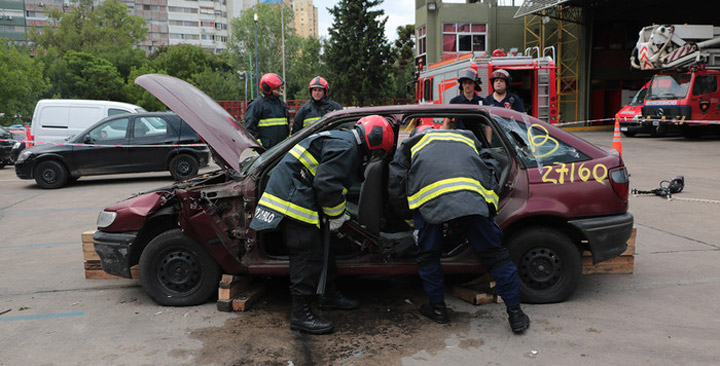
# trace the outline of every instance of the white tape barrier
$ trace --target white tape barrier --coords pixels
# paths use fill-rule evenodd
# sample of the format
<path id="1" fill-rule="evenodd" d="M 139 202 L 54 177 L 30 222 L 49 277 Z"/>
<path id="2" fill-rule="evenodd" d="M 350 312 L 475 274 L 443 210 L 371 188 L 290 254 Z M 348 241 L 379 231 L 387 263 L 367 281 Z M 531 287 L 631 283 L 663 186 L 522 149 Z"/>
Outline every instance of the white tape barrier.
<path id="1" fill-rule="evenodd" d="M 205 144 L 165 144 L 143 145 L 112 145 L 90 144 L 67 143 L 61 142 L 39 142 L 27 140 L 0 139 L 0 142 L 14 142 L 29 143 L 35 145 L 60 145 L 65 146 L 88 147 L 103 147 L 126 148 L 149 147 L 154 148 L 161 147 L 165 148 L 170 147 L 201 147 L 208 146 Z"/>

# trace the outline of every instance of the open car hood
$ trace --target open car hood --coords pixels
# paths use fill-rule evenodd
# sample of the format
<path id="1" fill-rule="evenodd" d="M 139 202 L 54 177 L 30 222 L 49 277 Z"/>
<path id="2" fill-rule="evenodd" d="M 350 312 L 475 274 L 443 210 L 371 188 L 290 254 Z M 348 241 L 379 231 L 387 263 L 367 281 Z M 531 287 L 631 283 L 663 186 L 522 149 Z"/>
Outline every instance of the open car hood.
<path id="1" fill-rule="evenodd" d="M 261 147 L 254 137 L 226 111 L 212 99 L 194 86 L 182 80 L 170 76 L 159 74 L 147 74 L 136 78 L 135 83 L 144 88 L 167 106 L 194 129 L 195 131 L 223 161 L 226 166 L 239 172 L 239 158 L 243 151 L 249 147 L 253 148 Z"/>

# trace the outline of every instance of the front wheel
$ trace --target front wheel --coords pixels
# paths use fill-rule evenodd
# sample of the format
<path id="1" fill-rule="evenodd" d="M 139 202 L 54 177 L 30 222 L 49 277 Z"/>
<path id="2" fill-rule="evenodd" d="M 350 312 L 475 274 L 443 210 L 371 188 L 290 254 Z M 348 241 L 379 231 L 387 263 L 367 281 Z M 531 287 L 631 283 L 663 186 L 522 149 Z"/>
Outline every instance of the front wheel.
<path id="1" fill-rule="evenodd" d="M 513 262 L 517 265 L 520 284 L 522 301 L 528 303 L 552 303 L 565 301 L 574 293 L 580 278 L 582 269 L 581 257 L 578 249 L 566 235 L 554 229 L 539 227 L 535 227 L 525 230 L 512 237 L 507 244 Z"/>
<path id="2" fill-rule="evenodd" d="M 139 263 L 140 281 L 143 289 L 157 304 L 169 306 L 187 306 L 201 304 L 207 301 L 216 291 L 220 276 L 220 271 L 219 267 L 210 255 L 198 244 L 179 229 L 174 229 L 165 232 L 153 239 L 142 252 Z"/>
<path id="3" fill-rule="evenodd" d="M 177 181 L 184 180 L 195 176 L 199 169 L 199 164 L 196 158 L 190 155 L 186 154 L 179 154 L 173 158 L 170 162 L 169 166 L 169 170 L 173 178 Z"/>
<path id="4" fill-rule="evenodd" d="M 69 174 L 64 166 L 59 162 L 52 160 L 41 161 L 35 168 L 34 175 L 36 182 L 41 188 L 48 189 L 54 189 L 62 187 L 67 183 Z"/>

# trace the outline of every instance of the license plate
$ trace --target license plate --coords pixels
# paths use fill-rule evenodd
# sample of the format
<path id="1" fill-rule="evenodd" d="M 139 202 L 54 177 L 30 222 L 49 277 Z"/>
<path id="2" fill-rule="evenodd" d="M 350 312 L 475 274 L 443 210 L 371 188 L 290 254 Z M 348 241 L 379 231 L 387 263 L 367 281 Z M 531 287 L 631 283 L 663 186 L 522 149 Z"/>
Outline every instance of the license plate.
<path id="1" fill-rule="evenodd" d="M 659 121 L 653 121 L 653 126 L 659 126 L 660 122 L 659 124 Z"/>
<path id="2" fill-rule="evenodd" d="M 620 127 L 620 131 L 624 131 L 622 132 L 627 131 L 628 131 L 628 127 Z"/>

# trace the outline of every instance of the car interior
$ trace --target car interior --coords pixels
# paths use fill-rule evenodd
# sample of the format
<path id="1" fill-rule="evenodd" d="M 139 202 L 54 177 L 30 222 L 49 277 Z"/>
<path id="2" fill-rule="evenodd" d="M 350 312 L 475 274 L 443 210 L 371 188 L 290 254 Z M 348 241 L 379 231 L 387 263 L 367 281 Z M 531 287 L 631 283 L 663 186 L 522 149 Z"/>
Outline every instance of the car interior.
<path id="1" fill-rule="evenodd" d="M 337 260 L 368 253 L 397 261 L 406 259 L 415 262 L 416 249 L 411 221 L 396 214 L 389 203 L 387 188 L 388 166 L 393 157 L 394 149 L 391 154 L 368 161 L 364 167 L 364 180 L 355 184 L 346 195 L 348 213 L 351 217 L 340 232 L 332 236 L 332 244 Z M 466 122 L 466 128 L 472 131 L 481 143 L 486 146 L 494 158 L 501 164 L 501 183 L 505 180 L 509 171 L 509 156 L 505 144 L 494 129 L 490 143 L 486 137 L 486 126 L 492 126 L 487 117 L 475 115 L 470 123 Z M 265 244 L 259 245 L 262 255 L 274 259 L 284 259 L 288 255 L 282 240 L 282 231 L 278 230 L 260 232 L 260 241 Z M 443 257 L 451 257 L 465 251 L 468 247 L 463 235 L 450 223 L 446 225 Z M 415 127 L 429 118 L 442 120 L 444 116 L 436 115 L 408 115 L 398 122 L 392 116 L 386 116 L 393 126 L 397 137 L 401 140 Z M 355 124 L 354 120 L 329 124 L 329 129 L 351 129 Z M 262 193 L 272 172 L 270 167 L 258 184 Z"/>

